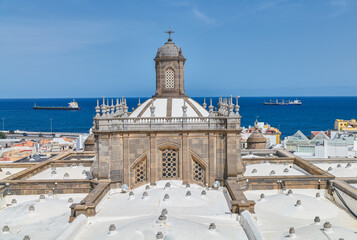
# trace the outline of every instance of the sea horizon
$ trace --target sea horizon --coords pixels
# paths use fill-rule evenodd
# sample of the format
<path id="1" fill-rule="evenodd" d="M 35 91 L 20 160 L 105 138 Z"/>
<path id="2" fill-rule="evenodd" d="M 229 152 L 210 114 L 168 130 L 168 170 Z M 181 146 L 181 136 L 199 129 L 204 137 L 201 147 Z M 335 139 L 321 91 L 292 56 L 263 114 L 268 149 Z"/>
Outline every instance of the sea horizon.
<path id="1" fill-rule="evenodd" d="M 357 96 L 327 96 L 299 97 L 295 96 L 283 97 L 275 97 L 240 97 L 239 102 L 242 127 L 248 127 L 253 125 L 255 120 L 267 123 L 274 127 L 278 128 L 282 134 L 282 139 L 286 136 L 292 135 L 298 130 L 302 131 L 305 135 L 310 135 L 311 131 L 325 131 L 334 128 L 334 123 L 335 119 L 349 119 L 357 117 Z M 95 114 L 95 108 L 98 99 L 102 104 L 102 97 L 98 98 L 75 98 L 81 108 L 80 111 L 35 110 L 33 110 L 34 103 L 38 106 L 65 106 L 74 98 L 22 98 L 0 99 L 0 130 L 5 130 L 42 131 L 50 131 L 50 125 L 52 121 L 52 132 L 69 132 L 88 133 L 93 123 L 93 118 Z M 299 98 L 302 102 L 302 106 L 265 106 L 262 102 L 271 99 L 288 100 L 292 99 Z M 141 103 L 152 96 L 149 97 L 127 97 L 127 103 L 130 110 L 138 104 L 139 98 Z M 203 104 L 205 98 L 208 105 L 211 98 L 215 107 L 220 97 L 191 97 L 199 103 Z M 106 99 L 115 99 L 118 97 L 106 97 Z M 236 101 L 234 96 L 233 103 Z"/>

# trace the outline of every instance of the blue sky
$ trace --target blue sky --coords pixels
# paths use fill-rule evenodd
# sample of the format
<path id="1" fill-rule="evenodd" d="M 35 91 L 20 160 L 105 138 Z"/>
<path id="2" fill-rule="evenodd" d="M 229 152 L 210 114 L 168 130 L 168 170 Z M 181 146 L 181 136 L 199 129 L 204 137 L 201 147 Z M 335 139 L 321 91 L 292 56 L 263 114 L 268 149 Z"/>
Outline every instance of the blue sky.
<path id="1" fill-rule="evenodd" d="M 150 96 L 154 94 L 155 80 L 154 59 L 157 49 L 168 40 L 165 32 L 169 26 L 174 30 L 173 41 L 181 47 L 186 58 L 185 86 L 187 94 L 191 96 L 211 96 L 228 95 L 253 96 L 356 96 L 357 82 L 357 0 L 268 0 L 264 1 L 252 0 L 223 1 L 213 0 L 197 1 L 161 0 L 125 1 L 63 0 L 59 1 L 37 0 L 0 0 L 0 98 L 93 97 L 108 96 L 112 97 L 121 96 L 133 97 L 138 96 Z"/>

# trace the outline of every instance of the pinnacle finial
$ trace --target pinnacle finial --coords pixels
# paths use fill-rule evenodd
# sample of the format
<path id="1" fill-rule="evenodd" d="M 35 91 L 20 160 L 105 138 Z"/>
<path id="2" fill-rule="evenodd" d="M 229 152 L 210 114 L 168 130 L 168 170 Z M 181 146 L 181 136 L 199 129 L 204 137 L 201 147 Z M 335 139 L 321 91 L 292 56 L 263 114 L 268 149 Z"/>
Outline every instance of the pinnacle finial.
<path id="1" fill-rule="evenodd" d="M 173 31 L 172 32 L 170 27 L 169 26 L 169 30 L 164 33 L 168 33 L 169 35 L 168 41 L 172 41 L 171 36 L 172 33 L 176 33 Z"/>

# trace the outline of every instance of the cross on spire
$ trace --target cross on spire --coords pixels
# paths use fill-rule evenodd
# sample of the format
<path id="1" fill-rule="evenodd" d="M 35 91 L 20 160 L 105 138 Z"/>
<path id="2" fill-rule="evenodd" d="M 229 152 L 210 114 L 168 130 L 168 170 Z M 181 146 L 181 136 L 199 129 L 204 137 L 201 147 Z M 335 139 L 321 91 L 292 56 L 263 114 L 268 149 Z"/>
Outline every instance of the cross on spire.
<path id="1" fill-rule="evenodd" d="M 176 33 L 173 31 L 172 32 L 170 27 L 169 26 L 169 30 L 164 33 L 168 33 L 169 34 L 169 38 L 168 41 L 172 41 L 171 36 L 172 33 Z"/>

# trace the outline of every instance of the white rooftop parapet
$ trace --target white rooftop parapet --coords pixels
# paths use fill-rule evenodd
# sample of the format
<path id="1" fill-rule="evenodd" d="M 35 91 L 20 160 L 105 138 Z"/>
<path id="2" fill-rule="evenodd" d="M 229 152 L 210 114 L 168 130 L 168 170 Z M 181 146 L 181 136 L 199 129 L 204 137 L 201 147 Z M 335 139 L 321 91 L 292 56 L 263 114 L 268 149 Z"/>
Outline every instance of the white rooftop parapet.
<path id="1" fill-rule="evenodd" d="M 265 240 L 265 239 L 262 234 L 259 230 L 254 219 L 252 215 L 249 211 L 246 210 L 242 212 L 239 218 L 239 222 L 243 228 L 249 240 Z"/>

